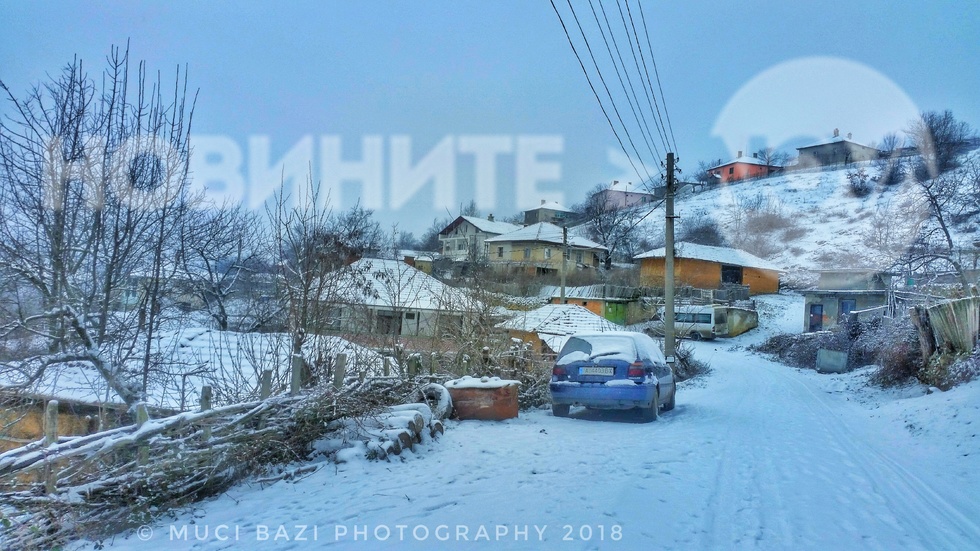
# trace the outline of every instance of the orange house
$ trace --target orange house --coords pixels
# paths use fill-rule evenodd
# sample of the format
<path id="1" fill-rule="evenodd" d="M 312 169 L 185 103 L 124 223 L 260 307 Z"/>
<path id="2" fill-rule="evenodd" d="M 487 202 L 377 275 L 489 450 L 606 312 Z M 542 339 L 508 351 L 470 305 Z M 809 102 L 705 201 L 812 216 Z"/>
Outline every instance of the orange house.
<path id="1" fill-rule="evenodd" d="M 780 167 L 768 165 L 763 161 L 759 159 L 755 153 L 750 157 L 743 156 L 742 151 L 738 151 L 738 155 L 736 159 L 714 167 L 709 168 L 708 172 L 716 179 L 718 183 L 725 183 L 747 179 L 767 176 Z"/>
<path id="2" fill-rule="evenodd" d="M 765 294 L 778 292 L 780 269 L 769 262 L 741 250 L 688 243 L 678 243 L 675 247 L 674 277 L 677 284 L 690 286 L 703 289 L 720 289 L 726 284 L 736 284 L 748 286 L 750 294 Z M 665 277 L 665 248 L 660 248 L 633 257 L 640 262 L 640 278 L 643 285 L 663 286 Z"/>

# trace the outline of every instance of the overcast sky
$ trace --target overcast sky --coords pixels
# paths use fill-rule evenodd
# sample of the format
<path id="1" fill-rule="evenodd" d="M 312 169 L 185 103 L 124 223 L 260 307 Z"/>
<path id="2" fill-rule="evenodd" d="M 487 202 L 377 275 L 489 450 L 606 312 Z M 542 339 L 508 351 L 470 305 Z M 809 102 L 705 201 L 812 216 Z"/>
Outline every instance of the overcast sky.
<path id="1" fill-rule="evenodd" d="M 270 160 L 255 177 L 281 173 L 275 162 L 290 151 L 311 157 L 315 180 L 321 180 L 324 144 L 340 144 L 344 161 L 362 161 L 364 138 L 380 140 L 382 181 L 367 191 L 358 181 L 339 184 L 334 205 L 346 209 L 358 199 L 375 209 L 381 222 L 420 234 L 434 219 L 477 197 L 483 212 L 505 217 L 544 197 L 573 205 L 595 184 L 616 179 L 638 180 L 596 101 L 549 2 L 58 2 L 24 3 L 1 2 L 0 79 L 20 95 L 78 55 L 92 71 L 100 68 L 110 46 L 131 42 L 131 55 L 172 78 L 176 65 L 189 66 L 191 88 L 200 89 L 193 129 L 203 147 L 232 142 L 243 155 L 237 172 L 248 189 L 254 185 L 249 164 L 263 164 L 255 148 L 267 143 Z M 643 5 L 681 168 L 692 174 L 699 160 L 726 158 L 767 145 L 786 149 L 828 137 L 835 128 L 861 142 L 877 142 L 888 129 L 900 129 L 915 111 L 948 109 L 975 127 L 980 126 L 980 2 L 829 1 L 817 2 L 647 2 Z M 477 189 L 477 164 L 472 138 L 494 136 L 493 190 Z M 572 1 L 600 62 L 609 61 L 587 2 Z M 408 146 L 410 174 L 393 175 L 394 149 Z M 556 1 L 581 51 L 582 46 L 564 0 Z M 520 187 L 517 179 L 522 151 L 531 160 Z M 207 160 L 227 171 L 220 155 L 212 151 Z M 604 75 L 615 89 L 615 75 L 608 65 Z M 263 194 L 250 188 L 244 197 L 254 200 Z M 626 118 L 629 107 L 621 96 L 617 101 Z M 615 1 L 602 0 L 612 17 Z M 440 183 L 421 180 L 438 173 Z M 366 165 L 347 169 L 363 175 Z"/>

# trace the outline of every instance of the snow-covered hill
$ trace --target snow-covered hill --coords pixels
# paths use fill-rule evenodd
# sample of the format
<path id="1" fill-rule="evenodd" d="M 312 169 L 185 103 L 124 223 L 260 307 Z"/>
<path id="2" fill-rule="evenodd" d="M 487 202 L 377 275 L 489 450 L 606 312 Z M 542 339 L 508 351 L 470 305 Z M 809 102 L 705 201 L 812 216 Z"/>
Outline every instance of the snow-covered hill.
<path id="1" fill-rule="evenodd" d="M 864 162 L 841 167 L 792 171 L 775 176 L 697 190 L 686 187 L 678 193 L 675 210 L 679 217 L 677 235 L 682 236 L 686 230 L 707 220 L 716 222 L 727 245 L 740 248 L 771 261 L 787 270 L 784 282 L 806 284 L 812 277 L 812 270 L 863 267 L 889 268 L 916 236 L 924 212 L 918 189 L 909 181 L 887 186 L 877 182 L 883 168 L 882 163 Z M 958 245 L 973 247 L 980 222 L 975 216 L 958 222 L 952 229 Z M 646 218 L 644 232 L 650 236 L 662 236 L 664 213 L 661 206 Z M 863 172 L 873 189 L 867 196 L 858 197 L 851 190 L 849 174 Z M 974 151 L 962 157 L 964 162 L 980 160 L 980 151 Z"/>

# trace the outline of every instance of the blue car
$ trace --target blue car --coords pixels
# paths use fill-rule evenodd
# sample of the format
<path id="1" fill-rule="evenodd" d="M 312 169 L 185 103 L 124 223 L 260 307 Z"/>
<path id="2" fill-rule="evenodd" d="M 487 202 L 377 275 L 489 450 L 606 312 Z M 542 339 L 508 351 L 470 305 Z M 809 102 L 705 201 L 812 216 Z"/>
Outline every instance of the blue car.
<path id="1" fill-rule="evenodd" d="M 670 412 L 675 406 L 676 388 L 674 375 L 656 341 L 643 333 L 629 332 L 605 332 L 601 333 L 579 333 L 570 337 L 560 351 L 553 368 L 550 386 L 553 414 L 557 417 L 567 416 L 572 405 L 601 409 L 639 409 L 645 420 L 657 419 L 660 409 Z"/>

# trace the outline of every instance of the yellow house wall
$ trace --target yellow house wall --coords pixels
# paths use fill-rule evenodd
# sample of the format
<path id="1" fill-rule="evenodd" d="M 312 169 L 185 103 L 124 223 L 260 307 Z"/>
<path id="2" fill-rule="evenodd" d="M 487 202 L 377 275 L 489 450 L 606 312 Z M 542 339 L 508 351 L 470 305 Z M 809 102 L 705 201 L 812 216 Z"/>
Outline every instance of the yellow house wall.
<path id="1" fill-rule="evenodd" d="M 562 246 L 557 244 L 547 245 L 537 243 L 505 242 L 503 243 L 488 243 L 487 252 L 488 259 L 492 263 L 517 263 L 526 262 L 544 266 L 557 270 L 561 269 L 562 261 Z M 570 247 L 570 253 L 571 259 L 568 265 L 573 266 L 577 252 L 582 251 L 583 255 L 583 263 L 590 266 L 595 265 L 596 261 L 593 250 Z M 530 248 L 530 257 L 525 259 L 524 252 L 525 248 Z M 503 257 L 498 256 L 498 247 L 503 247 Z M 546 249 L 550 249 L 550 258 L 546 258 Z"/>
<path id="2" fill-rule="evenodd" d="M 689 285 L 696 288 L 715 289 L 719 287 L 721 282 L 721 264 L 699 260 L 679 258 L 675 260 L 675 279 L 678 284 Z M 749 287 L 750 294 L 765 294 L 778 292 L 778 273 L 773 271 L 754 268 L 743 268 L 743 284 Z M 640 273 L 641 281 L 644 285 L 657 286 L 663 286 L 665 274 L 665 260 L 661 258 L 647 258 L 641 260 Z"/>
<path id="3" fill-rule="evenodd" d="M 1 436 L 11 439 L 0 438 L 0 453 L 22 446 L 24 440 L 33 441 L 41 439 L 44 435 L 44 429 L 43 410 L 37 407 L 32 407 L 26 411 L 20 408 L 0 408 L 0 426 L 10 425 Z M 88 416 L 58 412 L 58 436 L 86 435 L 91 433 L 92 424 L 97 430 L 99 419 L 90 420 Z M 107 419 L 103 419 L 104 424 Z"/>
<path id="4" fill-rule="evenodd" d="M 601 317 L 605 315 L 604 309 L 605 301 L 598 299 L 566 298 L 566 303 L 582 306 L 591 312 Z M 560 297 L 552 297 L 551 304 L 560 304 L 561 302 Z"/>

